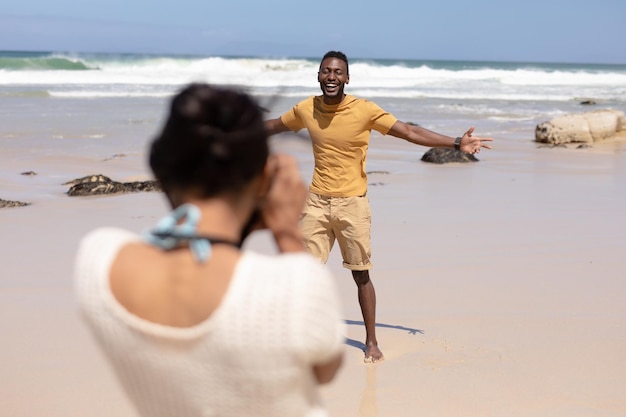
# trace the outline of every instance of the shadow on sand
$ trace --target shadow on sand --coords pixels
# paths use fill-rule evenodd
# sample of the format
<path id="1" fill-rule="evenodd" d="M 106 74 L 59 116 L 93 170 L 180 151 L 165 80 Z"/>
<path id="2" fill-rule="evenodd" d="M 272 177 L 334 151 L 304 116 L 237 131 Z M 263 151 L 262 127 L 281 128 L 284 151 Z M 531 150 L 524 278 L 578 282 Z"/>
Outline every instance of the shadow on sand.
<path id="1" fill-rule="evenodd" d="M 387 328 L 400 330 L 407 331 L 409 334 L 416 335 L 417 333 L 424 334 L 424 330 L 416 329 L 398 325 L 392 325 L 381 323 L 376 323 L 375 326 L 382 328 Z M 356 340 L 352 339 L 346 337 L 346 345 L 354 347 L 359 349 L 365 352 L 366 347 L 364 343 Z M 345 323 L 349 325 L 355 325 L 364 326 L 364 321 L 346 320 L 345 319 Z"/>

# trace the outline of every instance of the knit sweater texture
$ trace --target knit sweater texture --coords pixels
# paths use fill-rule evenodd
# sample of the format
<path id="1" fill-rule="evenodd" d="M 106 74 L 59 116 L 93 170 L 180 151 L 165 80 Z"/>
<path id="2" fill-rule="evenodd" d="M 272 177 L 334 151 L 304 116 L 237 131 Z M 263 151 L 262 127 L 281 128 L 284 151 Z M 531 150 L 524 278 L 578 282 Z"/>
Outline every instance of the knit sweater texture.
<path id="1" fill-rule="evenodd" d="M 135 316 L 118 303 L 110 289 L 109 274 L 112 263 L 120 249 L 126 244 L 140 240 L 140 236 L 121 229 L 101 228 L 90 233 L 82 240 L 75 263 L 75 281 L 77 296 L 82 314 L 139 414 L 144 417 L 189 416 L 321 417 L 327 415 L 320 398 L 312 367 L 329 360 L 341 351 L 344 340 L 344 328 L 335 283 L 326 268 L 308 254 L 302 253 L 271 256 L 245 251 L 239 261 L 222 302 L 209 318 L 196 325 L 184 328 L 161 325 Z"/>

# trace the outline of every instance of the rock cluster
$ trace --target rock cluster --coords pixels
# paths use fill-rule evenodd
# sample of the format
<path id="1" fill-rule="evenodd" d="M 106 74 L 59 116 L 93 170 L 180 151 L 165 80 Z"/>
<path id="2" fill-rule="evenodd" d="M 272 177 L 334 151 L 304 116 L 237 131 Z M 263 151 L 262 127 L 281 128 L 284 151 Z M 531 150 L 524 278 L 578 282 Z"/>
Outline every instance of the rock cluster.
<path id="1" fill-rule="evenodd" d="M 29 205 L 31 203 L 27 203 L 18 201 L 13 201 L 0 199 L 0 208 L 20 207 Z"/>
<path id="2" fill-rule="evenodd" d="M 103 175 L 98 174 L 96 175 L 91 175 L 80 178 L 65 183 L 62 185 L 71 185 L 67 193 L 70 196 L 83 196 L 109 194 L 124 193 L 146 191 L 161 191 L 160 185 L 155 181 L 117 182 Z"/>

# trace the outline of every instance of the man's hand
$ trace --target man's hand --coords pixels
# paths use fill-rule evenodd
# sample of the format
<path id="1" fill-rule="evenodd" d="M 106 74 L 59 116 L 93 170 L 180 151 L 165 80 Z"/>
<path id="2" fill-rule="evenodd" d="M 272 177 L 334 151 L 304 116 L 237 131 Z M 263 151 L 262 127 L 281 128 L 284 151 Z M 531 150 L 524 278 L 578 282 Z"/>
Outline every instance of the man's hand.
<path id="1" fill-rule="evenodd" d="M 473 126 L 466 131 L 461 139 L 460 145 L 460 149 L 465 152 L 470 154 L 474 154 L 479 153 L 481 148 L 491 149 L 491 145 L 483 142 L 490 142 L 494 140 L 491 138 L 484 138 L 472 136 L 474 130 Z"/>

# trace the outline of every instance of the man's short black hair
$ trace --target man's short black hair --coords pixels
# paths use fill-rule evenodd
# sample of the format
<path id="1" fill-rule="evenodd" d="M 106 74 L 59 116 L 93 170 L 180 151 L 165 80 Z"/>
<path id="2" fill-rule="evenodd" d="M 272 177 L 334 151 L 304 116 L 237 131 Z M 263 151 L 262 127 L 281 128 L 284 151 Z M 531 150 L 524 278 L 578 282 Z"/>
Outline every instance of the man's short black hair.
<path id="1" fill-rule="evenodd" d="M 347 55 L 340 51 L 328 51 L 323 57 L 321 62 L 322 62 L 328 58 L 337 58 L 345 62 L 346 66 L 346 73 L 349 74 L 349 67 Z"/>

